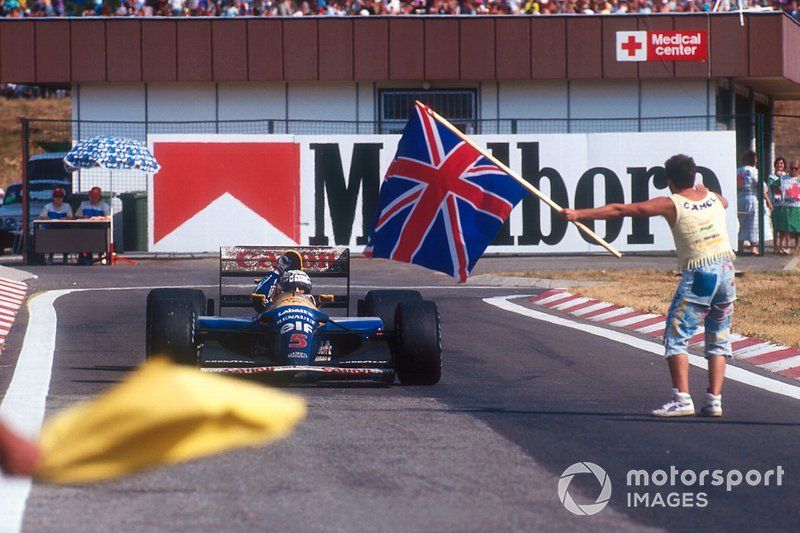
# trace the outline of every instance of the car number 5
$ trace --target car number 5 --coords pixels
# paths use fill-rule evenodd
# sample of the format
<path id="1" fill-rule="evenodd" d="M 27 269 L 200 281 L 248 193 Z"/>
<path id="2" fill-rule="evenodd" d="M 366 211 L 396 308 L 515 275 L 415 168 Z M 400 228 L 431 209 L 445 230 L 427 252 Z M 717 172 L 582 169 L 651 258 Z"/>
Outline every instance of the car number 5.
<path id="1" fill-rule="evenodd" d="M 290 339 L 289 348 L 305 348 L 307 345 L 306 335 L 301 333 L 293 333 Z"/>

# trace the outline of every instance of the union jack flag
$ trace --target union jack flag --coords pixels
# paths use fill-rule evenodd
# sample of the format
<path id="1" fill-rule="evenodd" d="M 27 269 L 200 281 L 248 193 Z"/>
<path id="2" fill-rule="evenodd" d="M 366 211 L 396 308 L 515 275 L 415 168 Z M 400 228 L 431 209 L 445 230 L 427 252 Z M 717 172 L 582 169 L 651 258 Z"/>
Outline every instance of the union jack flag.
<path id="1" fill-rule="evenodd" d="M 428 113 L 425 106 L 417 104 L 405 128 L 394 159 L 388 169 L 380 190 L 379 201 L 365 255 L 416 264 L 457 277 L 463 282 L 487 247 L 494 238 L 514 207 L 527 193 L 524 187 Z"/>

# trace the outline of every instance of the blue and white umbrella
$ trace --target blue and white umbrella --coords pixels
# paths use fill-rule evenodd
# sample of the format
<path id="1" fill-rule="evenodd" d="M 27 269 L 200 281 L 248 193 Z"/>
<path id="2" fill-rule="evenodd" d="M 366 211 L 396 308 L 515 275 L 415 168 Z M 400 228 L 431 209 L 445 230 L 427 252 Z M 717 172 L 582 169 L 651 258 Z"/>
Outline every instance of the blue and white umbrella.
<path id="1" fill-rule="evenodd" d="M 160 166 L 153 155 L 142 142 L 122 137 L 96 136 L 79 141 L 64 159 L 65 164 L 69 170 L 94 168 L 119 169 L 133 169 L 151 173 L 158 172 Z"/>

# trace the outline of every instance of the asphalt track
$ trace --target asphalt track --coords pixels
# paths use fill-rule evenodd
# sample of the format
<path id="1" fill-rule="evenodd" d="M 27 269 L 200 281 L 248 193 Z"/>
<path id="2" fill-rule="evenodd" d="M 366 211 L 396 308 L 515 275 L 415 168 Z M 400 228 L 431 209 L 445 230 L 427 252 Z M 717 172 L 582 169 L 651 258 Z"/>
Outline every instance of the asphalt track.
<path id="1" fill-rule="evenodd" d="M 24 514 L 24 531 L 241 531 L 286 529 L 292 531 L 365 530 L 443 531 L 538 530 L 743 529 L 794 530 L 800 521 L 800 464 L 797 459 L 800 424 L 799 402 L 739 383 L 725 384 L 725 419 L 654 420 L 644 414 L 667 398 L 669 387 L 664 364 L 659 358 L 620 343 L 524 317 L 487 305 L 482 298 L 514 294 L 514 289 L 455 287 L 451 279 L 410 266 L 354 261 L 354 299 L 370 287 L 421 286 L 426 297 L 437 301 L 442 318 L 445 350 L 443 380 L 438 386 L 417 388 L 349 384 L 292 388 L 309 402 L 309 417 L 290 438 L 263 448 L 243 450 L 95 486 L 77 487 L 34 485 Z M 55 301 L 59 325 L 47 413 L 102 392 L 143 361 L 145 289 L 74 292 Z M 41 277 L 30 282 L 33 289 L 208 285 L 207 294 L 215 294 L 216 262 L 209 260 L 147 261 L 136 267 L 101 268 L 53 267 L 32 270 Z M 711 487 L 626 487 L 626 473 L 632 469 L 658 470 L 771 469 L 784 468 L 782 487 Z M 558 479 L 567 467 L 584 460 L 604 467 L 614 486 L 609 506 L 594 516 L 572 516 L 558 500 Z M 627 500 L 630 491 L 666 496 L 669 492 L 707 493 L 708 505 L 702 508 L 629 508 Z M 22 312 L 0 359 L 0 391 L 6 391 L 19 352 L 28 316 Z M 568 489 L 578 504 L 592 503 L 599 493 L 599 483 L 589 475 L 578 475 Z M 692 367 L 690 380 L 698 400 L 704 387 L 704 372 Z M 492 271 L 491 262 L 482 261 L 482 271 Z"/>

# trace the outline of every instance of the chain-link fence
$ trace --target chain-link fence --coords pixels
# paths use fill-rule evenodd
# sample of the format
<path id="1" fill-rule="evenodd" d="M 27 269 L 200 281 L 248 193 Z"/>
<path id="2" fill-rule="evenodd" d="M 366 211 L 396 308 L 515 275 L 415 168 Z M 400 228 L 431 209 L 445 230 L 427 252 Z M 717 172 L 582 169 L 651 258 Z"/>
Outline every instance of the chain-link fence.
<path id="1" fill-rule="evenodd" d="M 223 134 L 358 135 L 400 133 L 397 122 L 348 121 L 271 119 L 242 121 L 128 122 L 52 120 L 48 119 L 23 119 L 24 140 L 23 157 L 28 162 L 32 156 L 45 153 L 66 153 L 78 140 L 100 135 L 120 136 L 146 141 L 151 134 Z M 751 146 L 758 135 L 770 137 L 769 120 L 759 122 L 754 115 L 736 115 L 726 116 L 705 115 L 701 116 L 666 117 L 535 119 L 507 119 L 453 120 L 454 124 L 468 134 L 526 134 L 703 131 L 736 130 L 738 147 Z M 146 173 L 135 171 L 112 171 L 101 169 L 79 170 L 72 175 L 70 201 L 77 204 L 93 186 L 101 188 L 114 213 L 115 240 L 118 250 L 147 250 L 148 214 L 147 198 L 148 184 Z M 777 134 L 794 137 L 789 130 L 798 131 L 775 121 Z M 20 230 L 0 216 L 1 230 Z M 28 201 L 29 218 L 37 207 L 34 201 Z M 761 132 L 757 132 L 757 123 L 766 124 Z M 782 139 L 775 144 L 781 146 Z"/>

